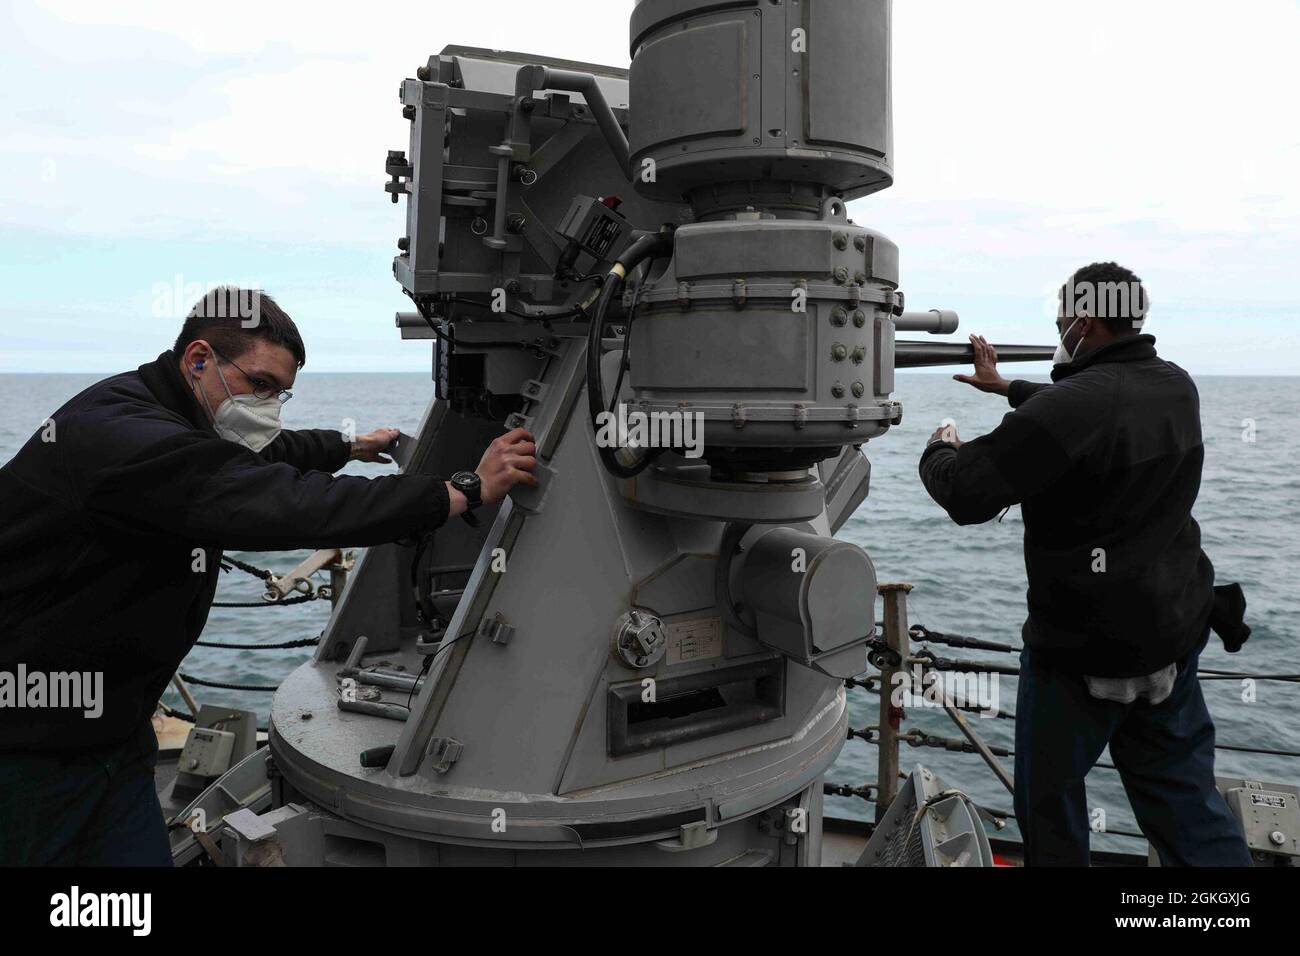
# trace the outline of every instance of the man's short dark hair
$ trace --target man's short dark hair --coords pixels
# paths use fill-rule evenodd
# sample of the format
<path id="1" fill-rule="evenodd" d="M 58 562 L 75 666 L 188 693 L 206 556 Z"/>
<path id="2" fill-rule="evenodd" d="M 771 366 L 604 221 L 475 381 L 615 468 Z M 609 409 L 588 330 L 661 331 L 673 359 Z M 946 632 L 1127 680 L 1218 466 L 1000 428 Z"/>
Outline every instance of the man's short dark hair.
<path id="1" fill-rule="evenodd" d="M 1083 313 L 1099 318 L 1114 335 L 1135 334 L 1139 331 L 1149 309 L 1149 298 L 1140 278 L 1130 270 L 1113 262 L 1098 262 L 1078 269 L 1061 289 L 1059 294 L 1063 316 L 1072 317 Z"/>
<path id="2" fill-rule="evenodd" d="M 194 305 L 184 323 L 173 349 L 179 357 L 194 340 L 204 339 L 226 359 L 237 360 L 252 347 L 256 338 L 289 349 L 300 369 L 306 364 L 305 347 L 296 325 L 271 296 L 261 291 L 229 287 L 219 287 L 209 292 Z"/>

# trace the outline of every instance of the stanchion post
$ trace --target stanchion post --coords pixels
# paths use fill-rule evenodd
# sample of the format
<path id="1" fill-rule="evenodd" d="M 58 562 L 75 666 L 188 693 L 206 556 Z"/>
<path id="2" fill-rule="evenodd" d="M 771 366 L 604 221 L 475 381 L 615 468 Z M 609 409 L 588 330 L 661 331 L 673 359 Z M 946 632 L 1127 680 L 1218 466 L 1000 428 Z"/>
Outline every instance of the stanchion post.
<path id="1" fill-rule="evenodd" d="M 880 822 L 898 792 L 899 774 L 899 739 L 901 722 L 904 716 L 902 707 L 894 705 L 895 674 L 904 669 L 910 650 L 908 627 L 907 596 L 913 585 L 905 583 L 880 584 L 878 590 L 884 600 L 883 639 L 887 646 L 898 654 L 901 663 L 900 667 L 887 666 L 881 669 L 879 697 L 877 795 L 875 805 L 875 821 Z"/>

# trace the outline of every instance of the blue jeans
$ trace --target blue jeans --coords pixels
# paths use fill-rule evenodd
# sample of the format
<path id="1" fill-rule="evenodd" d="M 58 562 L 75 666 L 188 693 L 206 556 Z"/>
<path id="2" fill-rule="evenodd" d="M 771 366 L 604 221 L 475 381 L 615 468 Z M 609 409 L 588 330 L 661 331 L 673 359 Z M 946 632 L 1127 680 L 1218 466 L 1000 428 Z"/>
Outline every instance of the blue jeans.
<path id="1" fill-rule="evenodd" d="M 1214 727 L 1196 676 L 1199 655 L 1209 637 L 1209 630 L 1198 646 L 1178 663 L 1178 674 L 1170 696 L 1154 707 L 1142 697 L 1130 704 L 1095 699 L 1089 694 L 1083 677 L 1054 668 L 1028 646 L 1021 652 L 1015 728 L 1015 812 L 1025 846 L 1025 865 L 1088 866 L 1090 829 L 1084 779 L 1108 745 L 1139 826 L 1165 866 L 1251 866 L 1252 862 L 1240 826 L 1216 788 L 1214 774 Z"/>
<path id="2" fill-rule="evenodd" d="M 92 751 L 61 754 L 0 754 L 0 865 L 97 866 L 172 866 L 172 859 L 161 807 L 153 784 L 158 742 L 148 721 L 143 728 L 125 743 Z"/>

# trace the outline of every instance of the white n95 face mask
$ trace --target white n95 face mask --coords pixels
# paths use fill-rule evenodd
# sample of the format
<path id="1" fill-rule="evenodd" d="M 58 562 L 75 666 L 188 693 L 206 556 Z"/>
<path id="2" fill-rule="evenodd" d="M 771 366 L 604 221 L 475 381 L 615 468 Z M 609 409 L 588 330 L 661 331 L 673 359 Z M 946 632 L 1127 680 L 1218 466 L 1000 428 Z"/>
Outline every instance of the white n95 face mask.
<path id="1" fill-rule="evenodd" d="M 230 397 L 218 407 L 214 420 L 214 428 L 220 437 L 242 444 L 255 452 L 259 452 L 277 438 L 282 429 L 280 414 L 282 406 L 278 398 L 261 399 L 250 394 Z"/>
<path id="2" fill-rule="evenodd" d="M 1061 335 L 1052 360 L 1054 365 L 1059 365 L 1067 363 L 1073 360 L 1073 354 L 1065 349 L 1064 340 L 1074 326 L 1080 319 L 1076 318 Z M 1081 340 L 1073 350 L 1076 354 L 1082 342 Z"/>
<path id="3" fill-rule="evenodd" d="M 277 396 L 259 398 L 252 394 L 232 395 L 218 363 L 216 370 L 228 397 L 217 409 L 213 416 L 213 427 L 221 438 L 241 444 L 255 452 L 259 452 L 277 438 L 282 429 L 280 418 L 282 404 Z"/>

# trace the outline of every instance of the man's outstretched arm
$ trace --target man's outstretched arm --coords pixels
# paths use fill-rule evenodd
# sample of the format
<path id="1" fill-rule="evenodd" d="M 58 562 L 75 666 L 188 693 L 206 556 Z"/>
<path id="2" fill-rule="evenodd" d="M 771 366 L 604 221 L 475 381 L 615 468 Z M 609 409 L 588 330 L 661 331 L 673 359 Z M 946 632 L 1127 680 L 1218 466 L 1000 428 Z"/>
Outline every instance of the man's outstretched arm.
<path id="1" fill-rule="evenodd" d="M 1048 387 L 1050 383 L 1035 383 L 1022 380 L 1008 380 L 1002 377 L 997 369 L 997 354 L 995 348 L 984 337 L 971 334 L 970 339 L 974 354 L 974 375 L 957 374 L 953 376 L 954 380 L 968 384 L 982 391 L 1007 397 L 1012 408 L 1018 407 L 1028 398 L 1039 391 Z"/>
<path id="2" fill-rule="evenodd" d="M 391 464 L 391 459 L 383 453 L 400 434 L 397 428 L 381 428 L 358 436 L 349 443 L 340 431 L 321 429 L 284 430 L 258 454 L 267 461 L 286 463 L 301 471 L 317 470 L 332 473 L 340 469 L 350 460 L 357 460 Z"/>
<path id="3" fill-rule="evenodd" d="M 116 462 L 94 466 L 95 455 L 83 455 L 75 484 L 90 519 L 112 532 L 130 535 L 166 535 L 235 550 L 276 550 L 377 545 L 434 529 L 466 509 L 465 497 L 440 478 L 428 475 L 392 475 L 372 479 L 354 476 L 333 476 L 321 470 L 301 471 L 284 462 L 269 462 L 238 444 L 194 431 L 174 433 L 134 450 L 117 448 Z M 526 430 L 517 429 L 493 441 L 478 465 L 484 503 L 498 503 L 515 483 L 534 484 L 535 446 Z M 97 441 L 111 441 L 112 436 L 100 434 Z"/>

